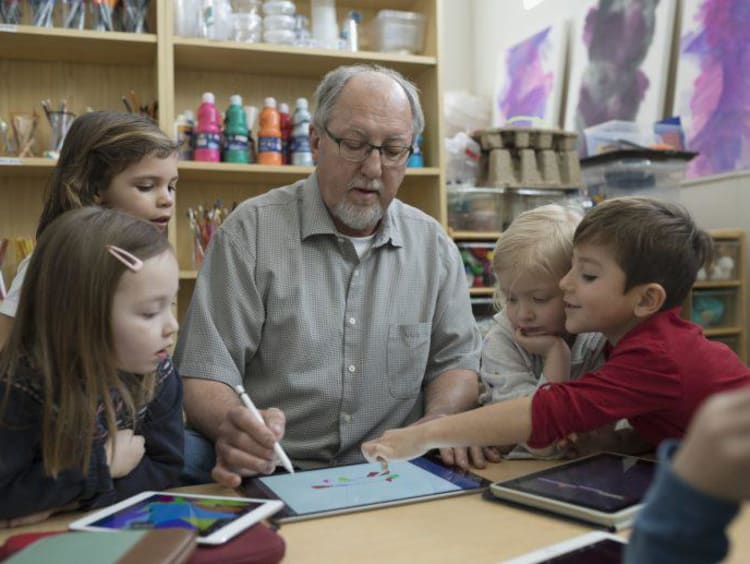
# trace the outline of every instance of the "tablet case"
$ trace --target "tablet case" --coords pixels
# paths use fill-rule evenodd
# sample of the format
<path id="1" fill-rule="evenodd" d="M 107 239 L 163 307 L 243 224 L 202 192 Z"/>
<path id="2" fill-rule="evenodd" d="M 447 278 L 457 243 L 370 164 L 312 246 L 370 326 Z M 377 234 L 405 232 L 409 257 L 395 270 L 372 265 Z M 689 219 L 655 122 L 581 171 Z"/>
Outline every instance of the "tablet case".
<path id="1" fill-rule="evenodd" d="M 230 564 L 275 564 L 281 560 L 285 553 L 285 544 L 283 538 L 274 531 L 262 524 L 256 524 L 223 545 L 211 546 L 199 546 L 193 550 L 188 560 L 155 560 L 144 557 L 137 561 L 133 560 L 134 564 L 146 564 L 152 562 L 187 562 L 187 564 L 204 564 L 220 562 Z M 14 558 L 8 561 L 14 564 L 31 563 L 65 562 L 61 558 L 63 554 L 57 546 L 47 545 L 43 540 L 48 537 L 66 538 L 61 544 L 73 546 L 73 557 L 70 562 L 82 563 L 82 554 L 87 555 L 86 561 L 94 561 L 88 557 L 93 555 L 92 550 L 78 538 L 68 539 L 77 535 L 97 535 L 96 539 L 86 541 L 112 541 L 112 535 L 127 533 L 146 534 L 138 531 L 125 531 L 114 533 L 52 531 L 48 532 L 22 533 L 8 537 L 4 545 L 0 546 L 0 561 L 15 554 L 19 557 L 24 556 L 23 560 Z M 29 547 L 29 554 L 22 550 L 32 544 L 42 549 L 40 553 L 31 551 L 34 546 Z M 163 529 L 152 533 L 160 533 L 173 531 L 193 533 L 179 529 Z M 108 560 L 112 562 L 116 561 L 116 556 Z"/>
<path id="2" fill-rule="evenodd" d="M 9 538 L 5 546 L 23 544 L 17 541 L 30 541 L 31 545 L 26 545 L 7 560 L 5 564 L 38 564 L 52 562 L 57 564 L 78 563 L 85 561 L 102 563 L 133 564 L 153 563 L 158 564 L 186 564 L 196 547 L 196 535 L 194 531 L 183 529 L 162 529 L 146 531 L 122 531 L 102 533 L 94 532 L 69 532 L 47 535 L 42 538 L 37 534 L 19 535 Z"/>

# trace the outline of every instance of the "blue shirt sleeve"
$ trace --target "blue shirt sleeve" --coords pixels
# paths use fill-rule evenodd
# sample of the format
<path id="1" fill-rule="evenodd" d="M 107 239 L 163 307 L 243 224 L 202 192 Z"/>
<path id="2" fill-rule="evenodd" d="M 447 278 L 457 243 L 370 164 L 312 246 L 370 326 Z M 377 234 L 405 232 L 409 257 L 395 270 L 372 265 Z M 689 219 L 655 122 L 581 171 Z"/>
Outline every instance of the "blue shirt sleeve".
<path id="1" fill-rule="evenodd" d="M 698 491 L 675 474 L 670 460 L 680 444 L 676 441 L 666 441 L 658 448 L 659 464 L 656 477 L 646 497 L 645 505 L 637 517 L 626 550 L 625 564 L 707 564 L 721 561 L 728 553 L 729 545 L 726 528 L 738 512 L 738 504 L 718 499 Z"/>

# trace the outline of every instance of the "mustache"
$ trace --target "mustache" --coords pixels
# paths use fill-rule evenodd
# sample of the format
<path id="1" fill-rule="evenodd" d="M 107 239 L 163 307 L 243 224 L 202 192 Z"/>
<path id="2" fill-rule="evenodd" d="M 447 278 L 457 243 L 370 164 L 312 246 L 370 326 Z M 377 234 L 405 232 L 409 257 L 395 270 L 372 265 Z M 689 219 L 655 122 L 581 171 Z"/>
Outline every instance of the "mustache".
<path id="1" fill-rule="evenodd" d="M 381 194 L 384 188 L 383 182 L 379 179 L 354 179 L 348 184 L 347 189 L 349 190 L 357 188 L 358 189 L 363 189 L 371 191 L 375 191 Z"/>

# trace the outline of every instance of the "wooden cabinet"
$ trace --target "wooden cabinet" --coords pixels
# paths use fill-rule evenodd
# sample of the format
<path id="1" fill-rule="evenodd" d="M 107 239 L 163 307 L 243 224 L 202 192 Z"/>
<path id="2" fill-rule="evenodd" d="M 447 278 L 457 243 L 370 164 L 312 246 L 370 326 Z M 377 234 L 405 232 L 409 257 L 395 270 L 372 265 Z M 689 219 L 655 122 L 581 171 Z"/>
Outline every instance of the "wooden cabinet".
<path id="1" fill-rule="evenodd" d="M 80 114 L 88 106 L 98 109 L 122 109 L 121 96 L 134 89 L 142 101 L 159 100 L 159 125 L 171 133 L 175 116 L 186 109 L 197 110 L 202 92 L 213 91 L 220 110 L 228 106 L 230 94 L 242 94 L 244 104 L 261 106 L 264 98 L 271 95 L 292 105 L 299 96 L 311 99 L 315 88 L 324 73 L 342 64 L 369 63 L 393 67 L 415 82 L 420 91 L 426 122 L 423 148 L 425 168 L 408 170 L 398 196 L 446 224 L 446 200 L 442 168 L 442 122 L 438 44 L 439 13 L 437 0 L 347 0 L 336 3 L 339 16 L 354 8 L 369 22 L 380 9 L 412 10 L 426 15 L 425 44 L 423 55 L 407 55 L 362 51 L 356 53 L 319 49 L 306 49 L 261 43 L 249 44 L 178 37 L 173 34 L 173 3 L 168 0 L 153 1 L 148 23 L 153 33 L 137 34 L 36 28 L 24 25 L 0 27 L 0 69 L 6 86 L 0 90 L 0 115 L 6 117 L 12 112 L 41 112 L 40 101 L 50 97 L 54 103 L 65 98 L 71 110 Z M 196 274 L 191 263 L 192 241 L 186 218 L 186 209 L 221 199 L 226 206 L 308 176 L 313 167 L 242 165 L 226 163 L 180 162 L 176 215 L 170 227 L 170 238 L 176 250 L 181 270 L 180 312 L 187 306 Z M 26 159 L 6 158 L 0 159 L 0 238 L 33 235 L 53 162 L 40 158 Z M 39 156 L 48 145 L 49 127 L 40 114 L 36 152 Z M 11 255 L 4 270 L 7 282 L 15 271 L 15 260 Z M 297 11 L 310 14 L 309 2 L 296 1 Z"/>
<path id="2" fill-rule="evenodd" d="M 695 283 L 683 308 L 683 316 L 703 326 L 705 335 L 711 339 L 723 342 L 732 348 L 743 362 L 747 362 L 746 291 L 746 281 L 744 260 L 745 254 L 745 233 L 739 230 L 717 230 L 709 232 L 714 241 L 715 255 L 713 265 L 704 272 Z"/>

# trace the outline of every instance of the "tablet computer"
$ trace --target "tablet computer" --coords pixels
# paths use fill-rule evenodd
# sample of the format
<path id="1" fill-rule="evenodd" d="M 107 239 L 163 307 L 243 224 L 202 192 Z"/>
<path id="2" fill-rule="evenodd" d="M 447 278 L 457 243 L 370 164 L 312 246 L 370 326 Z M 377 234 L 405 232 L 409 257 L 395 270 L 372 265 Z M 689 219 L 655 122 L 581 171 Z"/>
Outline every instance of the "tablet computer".
<path id="1" fill-rule="evenodd" d="M 591 532 L 526 554 L 510 560 L 504 561 L 500 564 L 620 564 L 623 560 L 626 541 L 619 537 L 603 532 Z"/>
<path id="2" fill-rule="evenodd" d="M 194 530 L 198 533 L 197 542 L 211 545 L 222 544 L 259 521 L 268 517 L 283 507 L 283 502 L 264 499 L 253 499 L 192 494 L 146 491 L 88 515 L 71 523 L 68 527 L 72 530 L 95 531 L 136 530 L 167 528 L 184 528 Z"/>
<path id="3" fill-rule="evenodd" d="M 615 529 L 619 529 L 629 526 L 640 507 L 644 496 L 653 479 L 656 463 L 645 459 L 613 453 L 600 453 L 514 479 L 495 483 L 490 486 L 490 490 L 496 497 L 568 516 Z"/>
<path id="4" fill-rule="evenodd" d="M 432 459 L 421 457 L 408 461 L 390 463 L 387 469 L 383 469 L 380 464 L 364 463 L 331 467 L 286 474 L 254 477 L 243 482 L 242 489 L 244 494 L 252 497 L 282 500 L 286 506 L 271 519 L 277 522 L 292 521 L 372 509 L 482 491 L 491 483 L 479 476 L 446 466 Z"/>

